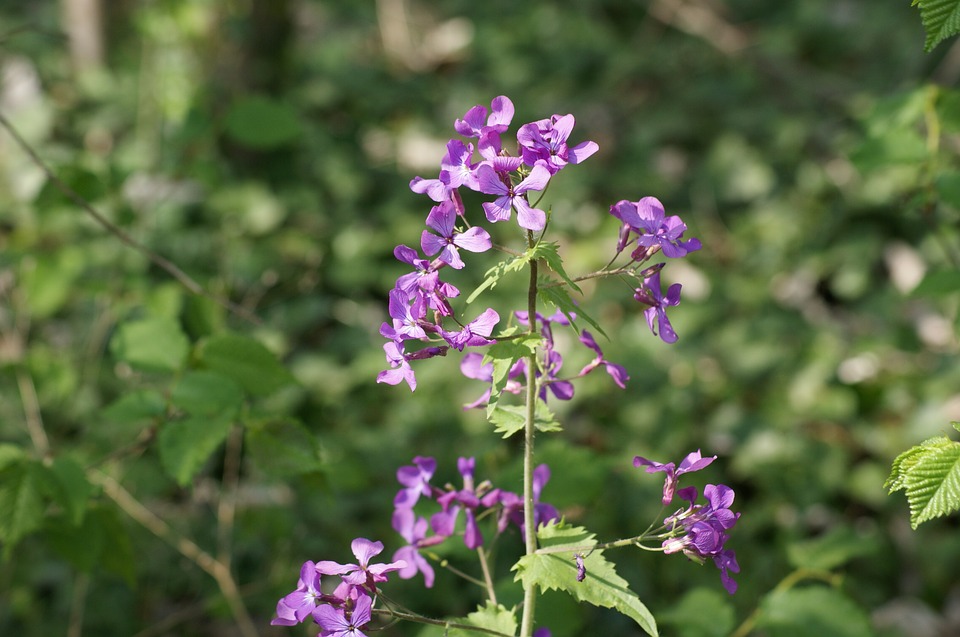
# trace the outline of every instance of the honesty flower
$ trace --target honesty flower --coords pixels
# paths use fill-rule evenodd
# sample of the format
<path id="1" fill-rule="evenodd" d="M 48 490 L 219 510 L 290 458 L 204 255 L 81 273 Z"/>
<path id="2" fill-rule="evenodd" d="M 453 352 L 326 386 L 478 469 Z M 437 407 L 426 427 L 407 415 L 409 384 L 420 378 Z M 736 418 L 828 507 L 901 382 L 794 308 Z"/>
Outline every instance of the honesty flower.
<path id="1" fill-rule="evenodd" d="M 605 359 L 602 351 L 592 336 L 587 330 L 583 330 L 580 334 L 579 340 L 598 355 L 581 370 L 578 376 L 584 376 L 600 365 L 604 365 L 607 372 L 619 387 L 624 388 L 630 377 L 623 366 L 613 363 Z"/>
<path id="2" fill-rule="evenodd" d="M 459 332 L 449 332 L 441 329 L 440 334 L 451 346 L 460 351 L 469 346 L 481 346 L 493 344 L 495 340 L 489 338 L 492 331 L 500 319 L 499 315 L 493 308 L 488 308 L 475 319 L 467 324 Z"/>
<path id="3" fill-rule="evenodd" d="M 499 195 L 495 201 L 481 203 L 489 222 L 494 222 L 509 220 L 513 209 L 517 210 L 518 224 L 523 228 L 537 232 L 544 229 L 546 221 L 545 212 L 531 206 L 524 195 L 529 191 L 540 191 L 545 188 L 551 176 L 545 162 L 538 162 L 521 182 L 514 187 L 508 177 L 501 178 L 500 174 L 489 164 L 481 164 L 477 169 L 478 185 L 481 193 Z"/>
<path id="4" fill-rule="evenodd" d="M 457 215 L 454 205 L 451 201 L 445 201 L 432 208 L 426 220 L 426 225 L 438 234 L 434 234 L 427 230 L 423 230 L 421 238 L 421 247 L 428 256 L 440 253 L 438 259 L 456 269 L 461 269 L 465 266 L 459 255 L 458 248 L 462 248 L 470 252 L 479 253 L 489 250 L 492 246 L 490 235 L 482 228 L 475 226 L 461 232 L 455 229 Z"/>
<path id="5" fill-rule="evenodd" d="M 392 368 L 380 372 L 377 377 L 377 383 L 384 383 L 392 385 L 396 385 L 405 380 L 413 392 L 417 385 L 415 374 L 408 361 L 408 357 L 405 353 L 403 345 L 395 341 L 391 341 L 384 344 L 383 347 L 387 361 Z"/>
<path id="6" fill-rule="evenodd" d="M 424 517 L 416 516 L 411 509 L 396 509 L 393 515 L 392 522 L 393 528 L 407 541 L 407 545 L 397 550 L 393 556 L 393 560 L 406 562 L 406 566 L 398 571 L 398 576 L 404 579 L 413 578 L 418 572 L 423 574 L 425 587 L 430 588 L 434 585 L 435 574 L 433 568 L 420 552 L 420 548 L 442 542 L 445 538 L 441 536 L 427 538 L 428 522 Z"/>
<path id="7" fill-rule="evenodd" d="M 634 298 L 638 301 L 649 306 L 644 312 L 648 325 L 654 335 L 658 334 L 665 343 L 673 343 L 677 341 L 678 337 L 669 321 L 666 312 L 667 307 L 679 305 L 680 300 L 681 284 L 675 283 L 669 287 L 665 297 L 661 290 L 660 275 L 659 270 L 648 277 L 644 278 L 642 287 L 635 290 Z"/>
<path id="8" fill-rule="evenodd" d="M 487 108 L 481 105 L 477 105 L 468 110 L 464 117 L 455 121 L 454 128 L 460 134 L 466 137 L 480 137 L 485 133 L 491 131 L 501 133 L 506 131 L 514 115 L 514 106 L 511 100 L 505 96 L 498 96 L 491 101 L 491 117 L 487 118 Z"/>
<path id="9" fill-rule="evenodd" d="M 591 141 L 583 142 L 572 148 L 568 148 L 567 141 L 575 123 L 575 118 L 571 113 L 564 116 L 555 115 L 550 118 L 526 124 L 519 129 L 517 137 L 524 163 L 531 166 L 543 161 L 550 173 L 554 174 L 568 164 L 578 164 L 599 150 L 598 144 Z"/>
<path id="10" fill-rule="evenodd" d="M 680 240 L 687 228 L 678 215 L 666 217 L 663 205 L 657 198 L 648 196 L 636 202 L 622 200 L 611 206 L 610 214 L 618 218 L 634 232 L 638 234 L 638 247 L 645 249 L 634 257 L 648 256 L 652 253 L 649 249 L 657 245 L 667 257 L 678 258 L 701 248 L 701 242 L 695 238 L 684 241 Z"/>
<path id="11" fill-rule="evenodd" d="M 369 560 L 383 551 L 383 542 L 369 540 L 361 537 L 353 540 L 351 544 L 352 551 L 358 562 L 357 564 L 342 564 L 332 561 L 321 561 L 316 564 L 316 571 L 323 575 L 339 575 L 344 582 L 353 586 L 366 586 L 372 590 L 376 590 L 376 583 L 387 581 L 386 573 L 398 570 L 405 567 L 406 563 L 401 560 L 387 564 L 369 564 Z"/>
<path id="12" fill-rule="evenodd" d="M 647 466 L 646 473 L 664 472 L 667 474 L 664 482 L 662 503 L 667 506 L 672 501 L 679 476 L 703 469 L 715 460 L 717 456 L 703 458 L 699 449 L 687 455 L 681 462 L 679 468 L 672 462 L 664 464 L 649 460 L 640 456 L 636 456 L 633 461 L 635 467 Z"/>
<path id="13" fill-rule="evenodd" d="M 436 469 L 436 460 L 431 457 L 416 456 L 413 460 L 414 464 L 400 467 L 397 471 L 397 480 L 404 488 L 399 491 L 395 497 L 394 502 L 395 507 L 412 508 L 417 502 L 421 495 L 429 497 L 431 493 L 430 481 Z"/>
<path id="14" fill-rule="evenodd" d="M 336 607 L 329 605 L 325 605 L 318 608 L 315 614 L 316 621 L 321 626 L 322 630 L 319 637 L 366 637 L 365 633 L 359 631 L 362 627 L 371 621 L 371 614 L 372 602 L 368 594 L 362 593 L 357 597 L 351 611 L 344 607 Z"/>
<path id="15" fill-rule="evenodd" d="M 315 611 L 318 603 L 324 599 L 320 586 L 320 575 L 315 568 L 315 564 L 311 561 L 307 561 L 302 566 L 297 587 L 294 591 L 279 600 L 277 607 L 277 617 L 271 621 L 271 625 L 282 625 L 291 626 L 301 622 Z"/>

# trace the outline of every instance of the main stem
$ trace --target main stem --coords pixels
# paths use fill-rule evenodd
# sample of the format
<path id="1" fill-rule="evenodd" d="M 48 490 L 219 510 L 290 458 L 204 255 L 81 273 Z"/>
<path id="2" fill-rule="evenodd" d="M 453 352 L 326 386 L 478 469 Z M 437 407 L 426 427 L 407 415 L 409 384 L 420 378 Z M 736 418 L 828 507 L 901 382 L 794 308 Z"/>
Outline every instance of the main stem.
<path id="1" fill-rule="evenodd" d="M 536 374 L 537 356 L 536 351 L 528 356 L 527 365 L 526 416 L 525 422 L 524 453 L 524 513 L 525 553 L 532 556 L 537 550 L 533 486 L 535 417 L 537 394 Z M 531 334 L 536 333 L 537 328 L 536 313 L 538 264 L 537 260 L 531 260 L 527 310 L 528 325 Z M 520 637 L 531 637 L 533 630 L 536 595 L 535 587 L 531 585 L 525 589 L 522 616 Z M 533 231 L 527 231 L 527 247 L 532 248 L 535 244 Z"/>

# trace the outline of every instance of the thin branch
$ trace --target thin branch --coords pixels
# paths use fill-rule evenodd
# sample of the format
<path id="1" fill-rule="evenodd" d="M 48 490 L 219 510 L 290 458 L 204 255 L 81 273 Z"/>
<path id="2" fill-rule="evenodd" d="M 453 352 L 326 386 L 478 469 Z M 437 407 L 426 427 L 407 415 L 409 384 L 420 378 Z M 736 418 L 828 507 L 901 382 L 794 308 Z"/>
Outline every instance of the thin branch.
<path id="1" fill-rule="evenodd" d="M 210 299 L 230 312 L 256 325 L 262 324 L 260 319 L 243 307 L 213 293 L 205 288 L 168 259 L 154 252 L 121 229 L 110 221 L 74 190 L 57 176 L 24 139 L 1 112 L 0 114 L 0 124 L 54 185 L 75 204 L 84 211 L 102 227 L 115 236 L 124 244 L 145 256 L 154 264 L 164 270 L 193 294 Z"/>
<path id="2" fill-rule="evenodd" d="M 243 437 L 243 428 L 234 426 L 231 431 L 226 441 L 222 482 L 217 511 L 217 552 L 218 560 L 229 570 L 232 558 L 232 537 L 235 517 L 241 461 L 241 456 Z"/>
<path id="3" fill-rule="evenodd" d="M 128 515 L 152 533 L 177 549 L 180 553 L 207 573 L 215 580 L 230 608 L 242 637 L 259 637 L 257 630 L 244 604 L 236 583 L 228 567 L 205 551 L 189 539 L 180 535 L 163 520 L 143 505 L 110 476 L 100 471 L 87 471 L 88 479 L 101 487 L 106 495 L 111 499 Z"/>
<path id="4" fill-rule="evenodd" d="M 26 425 L 33 445 L 40 457 L 47 457 L 50 452 L 50 443 L 43 424 L 38 397 L 33 379 L 29 372 L 19 366 L 16 375 L 20 396 L 24 411 Z"/>

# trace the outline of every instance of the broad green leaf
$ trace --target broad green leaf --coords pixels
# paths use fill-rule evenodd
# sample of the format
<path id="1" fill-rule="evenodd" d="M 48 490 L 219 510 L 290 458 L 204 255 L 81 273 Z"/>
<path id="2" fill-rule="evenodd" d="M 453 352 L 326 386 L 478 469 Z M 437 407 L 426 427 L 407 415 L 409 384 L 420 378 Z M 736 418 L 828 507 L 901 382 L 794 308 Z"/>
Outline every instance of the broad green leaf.
<path id="1" fill-rule="evenodd" d="M 498 341 L 487 349 L 482 360 L 483 365 L 493 363 L 493 377 L 490 397 L 486 410 L 486 417 L 490 419 L 499 402 L 500 396 L 509 379 L 509 371 L 517 361 L 535 352 L 537 348 L 542 342 L 542 336 L 538 334 L 517 334 L 516 329 L 497 335 Z M 515 336 L 507 340 L 503 340 L 505 336 Z"/>
<path id="2" fill-rule="evenodd" d="M 468 304 L 472 303 L 483 291 L 494 288 L 502 277 L 508 273 L 521 271 L 527 263 L 527 259 L 525 255 L 518 255 L 506 259 L 493 266 L 486 272 L 484 281 L 467 297 L 466 302 Z"/>
<path id="3" fill-rule="evenodd" d="M 68 299 L 76 281 L 83 272 L 88 262 L 87 258 L 79 248 L 64 248 L 58 250 L 49 256 L 42 256 L 25 260 L 22 270 L 22 286 L 31 315 L 36 319 L 47 318 L 61 309 Z"/>
<path id="4" fill-rule="evenodd" d="M 566 289 L 559 286 L 555 286 L 545 287 L 541 286 L 538 290 L 538 294 L 541 299 L 562 311 L 571 322 L 571 324 L 578 333 L 580 331 L 573 316 L 575 314 L 577 319 L 581 319 L 585 321 L 599 333 L 605 337 L 607 336 L 601 326 L 588 314 L 580 307 L 575 304 Z"/>
<path id="5" fill-rule="evenodd" d="M 494 431 L 501 434 L 503 438 L 507 438 L 524 429 L 526 420 L 526 407 L 521 405 L 512 405 L 504 406 L 498 405 L 488 417 L 489 421 L 496 426 Z M 538 400 L 535 413 L 534 425 L 537 430 L 543 432 L 552 432 L 561 431 L 562 427 L 545 403 Z"/>
<path id="6" fill-rule="evenodd" d="M 767 595 L 761 602 L 757 628 L 770 637 L 808 637 L 812 635 L 821 635 L 833 637 L 872 637 L 873 633 L 867 616 L 863 609 L 837 590 L 821 586 L 813 586 L 802 588 L 793 588 L 783 591 L 775 591 Z"/>
<path id="7" fill-rule="evenodd" d="M 110 344 L 112 353 L 119 359 L 125 361 L 135 368 L 151 371 L 175 371 L 181 367 L 189 350 L 189 341 L 177 323 L 170 319 L 153 317 L 126 322 L 119 327 Z"/>
<path id="8" fill-rule="evenodd" d="M 787 549 L 788 558 L 792 566 L 796 568 L 807 568 L 828 571 L 843 565 L 851 559 L 878 551 L 880 547 L 874 537 L 867 537 L 846 526 L 833 529 L 820 537 L 790 544 Z"/>
<path id="9" fill-rule="evenodd" d="M 165 414 L 167 404 L 165 398 L 157 391 L 149 389 L 130 391 L 106 407 L 100 413 L 101 417 L 108 422 L 122 424 L 133 424 L 160 417 Z"/>
<path id="10" fill-rule="evenodd" d="M 269 421 L 257 423 L 249 423 L 246 428 L 246 452 L 260 469 L 269 476 L 280 479 L 287 479 L 321 470 L 320 447 L 316 438 L 308 429 L 298 422 L 288 419 L 280 421 Z"/>
<path id="11" fill-rule="evenodd" d="M 129 533 L 116 509 L 104 506 L 95 508 L 89 512 L 86 518 L 95 518 L 104 535 L 106 549 L 102 553 L 100 564 L 104 569 L 121 577 L 129 586 L 133 587 L 136 576 L 135 568 L 140 562 L 135 555 L 132 542 Z"/>
<path id="12" fill-rule="evenodd" d="M 960 272 L 953 270 L 940 270 L 928 272 L 920 283 L 912 292 L 912 296 L 941 297 L 960 291 Z"/>
<path id="13" fill-rule="evenodd" d="M 80 524 L 75 524 L 61 516 L 48 518 L 43 536 L 49 546 L 78 570 L 85 572 L 91 572 L 99 563 L 102 558 L 106 541 L 104 530 L 98 516 L 90 514 L 85 516 Z"/>
<path id="14" fill-rule="evenodd" d="M 302 133 L 302 125 L 296 112 L 290 105 L 264 96 L 254 95 L 241 98 L 234 102 L 227 113 L 225 121 L 225 131 L 230 137 L 244 145 L 257 149 L 271 149 L 296 140 Z"/>
<path id="15" fill-rule="evenodd" d="M 168 474 L 176 480 L 179 485 L 186 486 L 200 470 L 210 456 L 226 438 L 233 423 L 232 418 L 198 417 L 191 417 L 183 420 L 168 422 L 163 425 L 158 434 L 158 444 L 161 463 Z"/>
<path id="16" fill-rule="evenodd" d="M 667 611 L 658 613 L 661 622 L 672 626 L 679 637 L 725 637 L 731 633 L 735 624 L 735 612 L 728 595 L 717 590 L 705 588 L 696 588 L 685 595 Z"/>
<path id="17" fill-rule="evenodd" d="M 913 0 L 913 6 L 919 5 L 923 25 L 926 32 L 926 39 L 923 50 L 929 52 L 943 40 L 960 32 L 960 0 Z"/>
<path id="18" fill-rule="evenodd" d="M 0 444 L 0 472 L 10 465 L 26 460 L 28 457 L 27 453 L 19 446 L 7 443 Z"/>
<path id="19" fill-rule="evenodd" d="M 254 395 L 261 396 L 270 394 L 282 387 L 293 382 L 293 377 L 279 361 L 276 356 L 261 343 L 253 338 L 236 334 L 222 334 L 203 341 L 198 349 L 198 356 L 202 365 L 234 380 L 245 390 Z"/>
<path id="20" fill-rule="evenodd" d="M 613 564 L 604 559 L 602 550 L 594 550 L 585 557 L 586 576 L 583 582 L 577 582 L 577 569 L 574 557 L 574 550 L 587 551 L 596 544 L 595 536 L 582 527 L 575 527 L 553 523 L 540 527 L 538 533 L 540 547 L 544 549 L 570 548 L 570 552 L 524 555 L 512 569 L 518 571 L 514 579 L 522 582 L 525 589 L 536 586 L 543 590 L 564 590 L 580 602 L 587 602 L 600 607 L 612 608 L 631 618 L 648 634 L 654 637 L 658 634 L 655 619 L 636 594 L 628 589 L 628 583 L 617 574 Z"/>
<path id="21" fill-rule="evenodd" d="M 908 467 L 904 470 L 902 465 L 904 487 L 911 511 L 911 526 L 915 529 L 923 522 L 952 513 L 960 509 L 960 443 L 950 441 L 948 445 L 937 444 L 928 448 Z"/>
<path id="22" fill-rule="evenodd" d="M 219 415 L 233 417 L 238 413 L 243 401 L 243 391 L 235 381 L 220 373 L 204 370 L 189 371 L 182 376 L 172 391 L 171 403 L 195 416 L 214 416 Z"/>
<path id="23" fill-rule="evenodd" d="M 67 513 L 71 524 L 78 525 L 82 522 L 87 509 L 88 501 L 94 490 L 87 478 L 83 467 L 75 460 L 67 456 L 60 456 L 54 460 L 50 467 L 50 471 L 56 482 L 56 490 L 53 496 L 63 507 Z"/>
<path id="24" fill-rule="evenodd" d="M 497 631 L 506 635 L 515 635 L 518 628 L 515 613 L 502 606 L 488 601 L 484 606 L 478 607 L 477 611 L 469 614 L 464 621 L 456 622 Z M 452 637 L 478 637 L 484 634 L 476 631 L 457 629 L 451 629 L 448 634 Z"/>
<path id="25" fill-rule="evenodd" d="M 906 489 L 907 485 L 906 480 L 910 469 L 932 448 L 947 447 L 951 444 L 951 440 L 942 436 L 929 439 L 899 454 L 892 464 L 891 473 L 885 482 L 884 486 L 891 493 Z"/>
<path id="26" fill-rule="evenodd" d="M 0 541 L 4 542 L 4 557 L 9 557 L 15 545 L 26 536 L 39 528 L 43 523 L 44 501 L 43 494 L 45 483 L 49 478 L 44 467 L 37 461 L 25 459 L 21 461 L 9 463 L 0 472 Z"/>

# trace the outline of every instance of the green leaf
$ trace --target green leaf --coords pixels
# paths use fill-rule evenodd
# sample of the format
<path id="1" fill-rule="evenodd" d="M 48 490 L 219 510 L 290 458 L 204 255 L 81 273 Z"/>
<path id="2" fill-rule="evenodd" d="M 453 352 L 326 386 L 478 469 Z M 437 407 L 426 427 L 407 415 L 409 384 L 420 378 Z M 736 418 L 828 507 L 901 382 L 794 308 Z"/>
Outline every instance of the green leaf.
<path id="1" fill-rule="evenodd" d="M 156 317 L 127 321 L 119 327 L 110 344 L 111 352 L 119 359 L 125 361 L 133 367 L 149 371 L 174 371 L 180 368 L 189 350 L 189 341 L 177 323 L 171 319 Z"/>
<path id="2" fill-rule="evenodd" d="M 195 416 L 214 416 L 218 414 L 234 418 L 243 403 L 243 392 L 239 385 L 229 377 L 213 371 L 199 370 L 187 372 L 178 382 L 171 393 L 171 403 Z"/>
<path id="3" fill-rule="evenodd" d="M 166 411 L 166 399 L 157 391 L 149 389 L 142 390 L 135 390 L 125 394 L 102 410 L 100 414 L 103 419 L 108 422 L 121 424 L 138 423 L 163 416 Z"/>
<path id="4" fill-rule="evenodd" d="M 949 441 L 949 444 L 938 443 L 928 447 L 905 470 L 902 462 L 904 489 L 911 509 L 911 526 L 915 529 L 923 522 L 952 513 L 960 509 L 960 443 Z"/>
<path id="5" fill-rule="evenodd" d="M 488 417 L 489 421 L 496 426 L 494 431 L 501 434 L 503 438 L 507 438 L 524 429 L 526 420 L 526 407 L 521 405 L 512 405 L 504 406 L 498 405 Z M 536 406 L 534 425 L 537 430 L 543 432 L 552 432 L 561 431 L 562 427 L 545 403 L 538 400 Z"/>
<path id="6" fill-rule="evenodd" d="M 920 283 L 912 292 L 912 296 L 935 297 L 942 297 L 955 292 L 960 291 L 960 272 L 953 270 L 941 270 L 928 272 Z"/>
<path id="7" fill-rule="evenodd" d="M 106 538 L 100 521 L 96 515 L 86 515 L 81 524 L 74 524 L 60 516 L 48 519 L 43 535 L 45 540 L 49 546 L 78 570 L 89 573 L 98 565 L 103 555 Z"/>
<path id="8" fill-rule="evenodd" d="M 180 486 L 186 486 L 200 470 L 205 462 L 226 438 L 233 423 L 232 418 L 192 417 L 182 420 L 165 423 L 158 433 L 158 444 L 161 463 L 168 474 L 175 479 Z"/>
<path id="9" fill-rule="evenodd" d="M 790 544 L 787 549 L 788 558 L 792 566 L 796 568 L 805 568 L 822 570 L 826 571 L 834 569 L 854 558 L 878 551 L 880 547 L 874 539 L 863 535 L 846 526 L 833 529 L 820 537 Z"/>
<path id="10" fill-rule="evenodd" d="M 518 627 L 514 611 L 506 609 L 504 606 L 487 601 L 485 605 L 478 607 L 477 611 L 470 613 L 462 623 L 499 632 L 508 635 L 515 635 Z M 477 637 L 484 634 L 476 631 L 457 629 L 451 629 L 448 634 L 452 637 Z"/>
<path id="11" fill-rule="evenodd" d="M 833 637 L 872 637 L 873 633 L 866 613 L 852 601 L 837 590 L 821 586 L 804 587 L 771 592 L 761 602 L 757 628 L 770 637 L 808 637 L 812 635 L 829 635 Z"/>
<path id="12" fill-rule="evenodd" d="M 541 259 L 572 288 L 581 293 L 583 292 L 576 283 L 568 276 L 563 267 L 563 263 L 559 253 L 559 245 L 555 242 L 546 242 L 540 241 L 530 252 L 528 259 Z"/>
<path id="13" fill-rule="evenodd" d="M 28 459 L 28 454 L 19 446 L 3 442 L 0 446 L 0 472 L 9 466 Z"/>
<path id="14" fill-rule="evenodd" d="M 484 366 L 489 363 L 493 363 L 493 377 L 490 398 L 487 405 L 486 412 L 487 419 L 491 418 L 497 406 L 501 394 L 509 379 L 509 371 L 517 361 L 534 353 L 542 341 L 542 336 L 538 334 L 521 334 L 507 340 L 501 340 L 508 336 L 513 336 L 517 333 L 515 328 L 497 335 L 498 341 L 487 349 L 481 362 Z"/>
<path id="15" fill-rule="evenodd" d="M 662 623 L 672 625 L 679 637 L 725 637 L 732 632 L 735 622 L 735 612 L 728 595 L 713 589 L 697 588 L 684 595 L 681 600 L 665 612 L 657 613 Z"/>
<path id="16" fill-rule="evenodd" d="M 486 272 L 484 281 L 467 297 L 466 302 L 468 304 L 472 303 L 483 291 L 494 288 L 502 277 L 511 272 L 519 272 L 527 263 L 527 259 L 526 255 L 518 255 L 506 259 L 493 266 Z"/>
<path id="17" fill-rule="evenodd" d="M 39 463 L 33 460 L 23 459 L 22 461 L 8 463 L 0 472 L 0 540 L 5 544 L 4 556 L 9 557 L 14 547 L 21 539 L 41 527 L 43 520 L 44 503 L 42 494 L 46 480 L 50 477 L 45 475 L 46 469 Z"/>
<path id="18" fill-rule="evenodd" d="M 83 467 L 75 460 L 67 456 L 62 456 L 55 459 L 50 466 L 50 471 L 56 482 L 56 490 L 53 497 L 63 506 L 72 525 L 80 525 L 87 510 L 88 500 L 94 491 L 93 487 L 87 479 Z"/>
<path id="19" fill-rule="evenodd" d="M 648 634 L 655 637 L 658 633 L 655 620 L 647 608 L 628 587 L 628 583 L 617 574 L 613 564 L 604 559 L 602 550 L 595 550 L 585 557 L 586 577 L 581 583 L 576 580 L 577 570 L 572 550 L 587 551 L 596 544 L 595 536 L 582 527 L 573 527 L 561 522 L 539 527 L 538 535 L 541 549 L 569 548 L 570 552 L 524 555 L 512 569 L 518 571 L 514 579 L 522 582 L 525 589 L 536 586 L 546 591 L 556 589 L 565 591 L 579 601 L 602 607 L 615 609 L 634 620 Z"/>
<path id="20" fill-rule="evenodd" d="M 960 32 L 960 0 L 914 0 L 913 5 L 919 5 L 923 25 L 926 32 L 926 39 L 923 50 L 929 52 L 943 40 Z"/>
<path id="21" fill-rule="evenodd" d="M 231 105 L 225 120 L 225 132 L 238 143 L 257 149 L 271 149 L 296 140 L 302 135 L 302 126 L 296 111 L 287 104 L 259 94 L 240 98 Z"/>
<path id="22" fill-rule="evenodd" d="M 198 349 L 198 356 L 202 365 L 234 380 L 245 390 L 251 394 L 259 396 L 267 395 L 294 381 L 292 376 L 273 354 L 262 344 L 253 338 L 236 334 L 222 334 L 203 341 Z"/>
<path id="23" fill-rule="evenodd" d="M 246 450 L 256 465 L 269 476 L 280 479 L 287 479 L 321 470 L 320 447 L 315 436 L 299 422 L 288 419 L 280 421 L 267 421 L 247 424 L 246 433 Z"/>
<path id="24" fill-rule="evenodd" d="M 605 337 L 608 337 L 601 326 L 589 315 L 581 308 L 575 304 L 566 289 L 559 286 L 541 287 L 538 288 L 538 294 L 542 300 L 561 310 L 567 317 L 576 331 L 580 332 L 573 317 L 574 313 L 577 319 L 581 319 L 585 321 L 599 333 Z"/>

